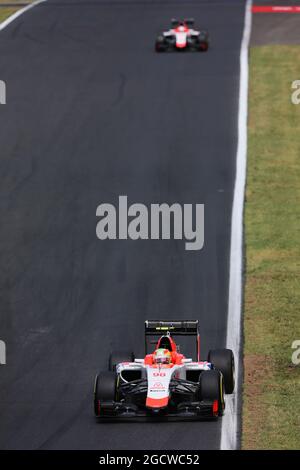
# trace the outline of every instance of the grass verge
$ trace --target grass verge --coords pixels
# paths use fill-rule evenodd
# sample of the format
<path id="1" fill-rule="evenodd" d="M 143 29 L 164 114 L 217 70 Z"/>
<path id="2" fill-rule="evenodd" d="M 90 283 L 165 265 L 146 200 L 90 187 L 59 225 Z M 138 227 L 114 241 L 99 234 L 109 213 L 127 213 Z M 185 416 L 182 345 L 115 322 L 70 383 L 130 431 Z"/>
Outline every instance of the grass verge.
<path id="1" fill-rule="evenodd" d="M 4 8 L 8 5 L 10 7 L 14 7 L 16 4 L 20 4 L 20 7 L 22 7 L 26 4 L 32 3 L 34 1 L 32 0 L 0 0 L 0 6 L 3 5 L 5 5 L 5 7 L 2 8 Z"/>
<path id="2" fill-rule="evenodd" d="M 250 52 L 250 74 L 248 144 L 248 166 L 245 214 L 246 234 L 246 273 L 244 331 L 245 335 L 244 354 L 245 376 L 244 380 L 243 427 L 242 448 L 247 449 L 300 449 L 300 367 L 292 364 L 292 342 L 300 339 L 300 106 L 291 104 L 291 82 L 299 78 L 300 46 L 263 46 L 252 48 Z"/>
<path id="3" fill-rule="evenodd" d="M 6 19 L 11 15 L 17 11 L 19 9 L 24 7 L 24 4 L 27 4 L 32 3 L 33 0 L 0 0 L 0 18 L 0 23 Z M 3 4 L 7 5 L 12 4 L 12 6 L 1 6 L 1 5 L 5 5 Z M 16 4 L 20 4 L 20 7 L 16 6 Z"/>
<path id="4" fill-rule="evenodd" d="M 14 7 L 1 7 L 0 10 L 0 23 L 6 19 L 18 10 L 20 8 Z"/>

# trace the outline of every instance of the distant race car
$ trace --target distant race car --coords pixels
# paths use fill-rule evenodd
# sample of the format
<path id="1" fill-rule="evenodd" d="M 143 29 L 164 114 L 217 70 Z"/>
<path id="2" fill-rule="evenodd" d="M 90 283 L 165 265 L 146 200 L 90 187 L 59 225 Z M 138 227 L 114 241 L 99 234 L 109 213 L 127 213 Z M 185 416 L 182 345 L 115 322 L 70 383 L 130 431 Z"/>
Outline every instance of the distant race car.
<path id="1" fill-rule="evenodd" d="M 181 50 L 207 51 L 209 46 L 209 34 L 205 31 L 198 31 L 193 29 L 194 23 L 194 19 L 186 19 L 182 21 L 175 19 L 171 19 L 171 28 L 158 36 L 155 43 L 155 50 L 158 52 L 162 52 L 176 50 L 183 51 Z"/>
<path id="2" fill-rule="evenodd" d="M 197 320 L 184 321 L 145 321 L 145 344 L 146 354 L 143 359 L 135 359 L 133 352 L 118 352 L 110 354 L 108 370 L 99 373 L 96 377 L 94 387 L 94 406 L 95 414 L 98 418 L 117 419 L 128 419 L 141 417 L 167 419 L 172 417 L 178 419 L 216 419 L 224 414 L 225 402 L 224 394 L 233 394 L 235 383 L 234 355 L 230 349 L 216 349 L 209 352 L 207 361 L 200 361 L 200 339 Z M 180 353 L 180 348 L 174 341 L 173 336 L 196 336 L 197 361 L 194 361 Z M 154 352 L 147 355 L 148 337 L 159 336 Z"/>

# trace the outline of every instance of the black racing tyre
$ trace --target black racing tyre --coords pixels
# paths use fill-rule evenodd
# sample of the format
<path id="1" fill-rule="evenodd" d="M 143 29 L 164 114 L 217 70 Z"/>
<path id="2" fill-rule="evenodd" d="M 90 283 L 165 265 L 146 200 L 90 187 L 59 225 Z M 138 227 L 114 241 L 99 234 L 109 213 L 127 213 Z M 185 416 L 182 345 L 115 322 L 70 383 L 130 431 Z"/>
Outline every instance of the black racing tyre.
<path id="1" fill-rule="evenodd" d="M 204 52 L 208 50 L 209 46 L 209 36 L 207 32 L 205 31 L 201 31 L 198 37 L 198 50 Z"/>
<path id="2" fill-rule="evenodd" d="M 198 47 L 198 50 L 201 52 L 205 52 L 207 51 L 209 46 L 208 43 L 204 42 L 201 42 Z"/>
<path id="3" fill-rule="evenodd" d="M 204 41 L 209 42 L 209 35 L 207 31 L 200 31 L 199 38 L 200 41 Z"/>
<path id="4" fill-rule="evenodd" d="M 117 377 L 115 373 L 110 371 L 103 371 L 98 374 L 95 379 L 94 392 L 94 410 L 96 416 L 100 416 L 101 412 L 101 401 L 115 401 L 116 397 L 116 377 Z"/>
<path id="5" fill-rule="evenodd" d="M 200 375 L 198 391 L 198 398 L 201 400 L 218 400 L 218 412 L 219 416 L 223 415 L 225 407 L 224 390 L 224 383 L 222 374 L 217 370 L 210 370 L 206 371 L 203 371 Z"/>
<path id="6" fill-rule="evenodd" d="M 134 362 L 135 357 L 133 352 L 131 351 L 118 351 L 110 354 L 108 367 L 109 371 L 115 371 L 118 364 L 122 362 Z"/>
<path id="7" fill-rule="evenodd" d="M 223 375 L 224 379 L 225 391 L 226 394 L 230 394 L 233 393 L 235 386 L 235 365 L 234 356 L 232 350 L 228 349 L 217 349 L 209 351 L 208 358 L 208 362 L 211 362 L 215 368 L 219 370 Z"/>
<path id="8" fill-rule="evenodd" d="M 158 36 L 155 43 L 155 48 L 156 52 L 164 52 L 166 49 L 167 48 L 164 37 L 162 36 Z"/>

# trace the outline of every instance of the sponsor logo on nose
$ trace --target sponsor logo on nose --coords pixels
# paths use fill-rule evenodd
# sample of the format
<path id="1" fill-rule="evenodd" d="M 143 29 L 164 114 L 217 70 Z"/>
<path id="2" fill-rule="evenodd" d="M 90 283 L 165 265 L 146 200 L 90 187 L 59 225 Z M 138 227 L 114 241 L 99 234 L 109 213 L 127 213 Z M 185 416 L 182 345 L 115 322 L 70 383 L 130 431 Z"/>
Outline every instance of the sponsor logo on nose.
<path id="1" fill-rule="evenodd" d="M 153 388 L 158 389 L 164 389 L 164 387 L 162 383 L 160 382 L 156 382 L 155 384 L 154 382 Z"/>

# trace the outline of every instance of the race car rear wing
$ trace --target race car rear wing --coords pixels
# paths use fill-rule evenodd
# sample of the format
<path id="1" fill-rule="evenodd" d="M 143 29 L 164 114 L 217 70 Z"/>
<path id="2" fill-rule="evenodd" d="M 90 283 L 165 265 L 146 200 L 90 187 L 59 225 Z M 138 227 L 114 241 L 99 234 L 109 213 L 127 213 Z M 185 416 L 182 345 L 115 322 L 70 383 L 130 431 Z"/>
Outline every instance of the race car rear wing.
<path id="1" fill-rule="evenodd" d="M 160 336 L 168 333 L 172 336 L 196 336 L 196 350 L 198 363 L 200 360 L 200 337 L 198 324 L 198 320 L 185 320 L 181 321 L 159 320 L 145 320 L 145 350 L 147 355 L 147 337 L 152 336 Z"/>
<path id="2" fill-rule="evenodd" d="M 193 18 L 185 18 L 183 21 L 188 27 L 193 27 L 195 22 Z M 176 28 L 182 21 L 176 18 L 172 18 L 171 21 L 171 26 L 172 28 Z"/>

